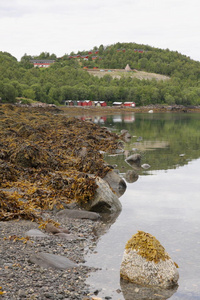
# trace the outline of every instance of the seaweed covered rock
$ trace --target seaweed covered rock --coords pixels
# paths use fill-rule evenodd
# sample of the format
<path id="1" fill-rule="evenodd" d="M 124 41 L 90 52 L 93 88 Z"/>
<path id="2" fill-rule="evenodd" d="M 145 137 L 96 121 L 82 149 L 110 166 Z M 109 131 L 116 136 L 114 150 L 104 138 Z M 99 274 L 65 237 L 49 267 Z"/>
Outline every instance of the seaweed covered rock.
<path id="1" fill-rule="evenodd" d="M 0 186 L 4 183 L 5 183 L 9 181 L 14 182 L 12 181 L 16 181 L 18 177 L 18 173 L 16 169 L 9 163 L 5 162 L 0 159 Z"/>
<path id="2" fill-rule="evenodd" d="M 20 199 L 20 195 L 16 193 L 15 193 L 11 195 L 8 193 L 1 191 L 0 192 L 0 220 L 2 221 L 6 221 L 14 219 L 22 218 L 23 219 L 35 221 L 40 221 L 41 219 L 38 213 L 30 206 L 26 203 L 21 200 Z"/>
<path id="3" fill-rule="evenodd" d="M 167 289 L 171 288 L 177 285 L 178 280 L 179 276 L 177 269 L 177 265 L 173 262 L 169 255 L 164 248 L 156 238 L 150 234 L 142 231 L 138 231 L 138 233 L 132 236 L 132 238 L 127 242 L 124 253 L 120 269 L 120 276 L 124 279 L 141 285 L 148 286 L 155 286 L 160 288 Z"/>
<path id="4" fill-rule="evenodd" d="M 23 143 L 25 144 L 19 145 L 19 146 L 14 152 L 11 157 L 11 160 L 16 164 L 26 168 L 31 167 L 31 168 L 35 168 L 43 166 L 51 166 L 56 164 L 55 160 L 51 154 L 46 150 L 43 149 L 37 145 L 33 144 Z"/>
<path id="5" fill-rule="evenodd" d="M 116 194 L 113 193 L 108 184 L 108 183 L 99 177 L 96 178 L 96 183 L 98 187 L 95 192 L 94 197 L 92 198 L 86 203 L 82 206 L 87 210 L 88 210 L 100 213 L 115 213 L 121 211 L 122 207 L 122 206 Z"/>

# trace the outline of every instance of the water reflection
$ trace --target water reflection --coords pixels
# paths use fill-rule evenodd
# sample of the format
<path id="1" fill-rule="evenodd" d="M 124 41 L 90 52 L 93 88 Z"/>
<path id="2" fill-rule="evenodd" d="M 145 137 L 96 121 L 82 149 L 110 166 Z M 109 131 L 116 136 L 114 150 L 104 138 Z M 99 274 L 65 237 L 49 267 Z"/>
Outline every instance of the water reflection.
<path id="1" fill-rule="evenodd" d="M 135 120 L 135 114 L 133 113 L 126 113 L 124 114 L 105 115 L 96 115 L 98 116 L 90 115 L 87 114 L 80 116 L 81 121 L 82 120 L 90 120 L 94 122 L 96 124 L 105 124 L 106 122 L 110 122 L 115 124 L 116 123 L 133 123 Z"/>
<path id="2" fill-rule="evenodd" d="M 200 259 L 199 255 L 200 247 L 200 203 L 199 199 L 200 189 L 199 181 L 200 167 L 200 114 L 171 114 L 136 114 L 134 122 L 126 123 L 122 115 L 122 122 L 115 122 L 111 116 L 107 116 L 104 125 L 119 133 L 123 129 L 128 130 L 131 135 L 131 141 L 125 144 L 125 151 L 118 155 L 106 155 L 105 158 L 108 163 L 115 166 L 127 183 L 127 189 L 124 195 L 120 198 L 123 208 L 121 214 L 107 221 L 98 234 L 98 243 L 94 254 L 90 253 L 85 258 L 86 264 L 102 269 L 90 275 L 87 281 L 91 288 L 91 292 L 97 289 L 101 290 L 98 296 L 102 297 L 108 296 L 115 300 L 150 299 L 192 300 L 200 298 Z M 139 229 L 153 234 L 164 246 L 174 261 L 178 262 L 180 277 L 178 290 L 170 290 L 168 295 L 161 291 L 149 290 L 120 280 L 119 275 L 120 266 L 126 242 Z M 151 166 L 148 170 L 138 167 L 131 166 L 126 163 L 126 157 L 138 152 L 141 156 L 141 164 L 147 164 Z M 138 136 L 143 138 L 138 140 Z"/>
<path id="3" fill-rule="evenodd" d="M 167 290 L 156 288 L 143 287 L 140 285 L 135 284 L 122 279 L 120 280 L 120 284 L 123 296 L 125 300 L 151 300 L 168 299 L 177 291 L 178 287 L 179 286 L 176 286 L 172 289 Z"/>
<path id="4" fill-rule="evenodd" d="M 111 118 L 106 120 L 104 125 L 110 127 L 120 134 L 120 130 L 128 130 L 131 136 L 131 138 L 129 142 L 125 144 L 125 152 L 116 159 L 110 156 L 105 157 L 111 165 L 113 161 L 117 161 L 118 169 L 123 173 L 129 169 L 125 161 L 126 157 L 135 153 L 140 153 L 142 157 L 142 164 L 148 164 L 151 166 L 151 170 L 165 170 L 177 168 L 189 163 L 192 160 L 200 157 L 200 118 L 199 114 L 171 114 L 168 113 L 164 114 L 137 114 L 133 123 L 124 123 L 124 115 L 122 115 L 122 122 L 114 123 Z"/>

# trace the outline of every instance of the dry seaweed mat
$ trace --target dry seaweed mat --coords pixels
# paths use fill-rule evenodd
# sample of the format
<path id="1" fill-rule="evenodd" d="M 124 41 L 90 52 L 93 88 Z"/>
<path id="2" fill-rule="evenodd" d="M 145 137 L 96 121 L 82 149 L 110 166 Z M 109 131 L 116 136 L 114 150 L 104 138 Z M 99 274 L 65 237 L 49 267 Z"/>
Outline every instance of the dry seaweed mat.
<path id="1" fill-rule="evenodd" d="M 0 138 L 0 220 L 5 221 L 13 219 L 20 218 L 41 222 L 41 211 L 55 208 L 62 209 L 64 203 L 70 203 L 75 201 L 81 204 L 86 202 L 94 196 L 97 186 L 95 182 L 95 177 L 88 176 L 91 174 L 103 178 L 111 168 L 105 164 L 105 162 L 100 151 L 111 152 L 119 147 L 119 138 L 116 134 L 109 132 L 106 128 L 102 128 L 89 121 L 82 121 L 77 118 L 68 118 L 62 113 L 46 108 L 19 107 L 11 105 L 0 105 L 0 129 L 1 133 Z"/>

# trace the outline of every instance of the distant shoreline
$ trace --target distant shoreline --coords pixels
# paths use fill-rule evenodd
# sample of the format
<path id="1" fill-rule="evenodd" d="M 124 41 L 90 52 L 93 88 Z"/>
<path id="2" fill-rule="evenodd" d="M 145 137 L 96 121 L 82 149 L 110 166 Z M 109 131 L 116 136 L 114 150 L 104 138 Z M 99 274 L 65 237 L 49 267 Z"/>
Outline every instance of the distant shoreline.
<path id="1" fill-rule="evenodd" d="M 66 112 L 69 112 L 74 115 L 78 113 L 78 114 L 87 113 L 93 114 L 106 113 L 124 112 L 145 113 L 164 113 L 168 112 L 173 113 L 199 113 L 200 111 L 200 106 L 192 106 L 172 105 L 168 105 L 170 106 L 164 105 L 151 105 L 147 106 L 143 106 L 131 108 L 132 107 L 113 107 L 109 106 L 103 107 L 91 107 L 87 106 L 88 107 L 63 106 L 59 107 Z"/>

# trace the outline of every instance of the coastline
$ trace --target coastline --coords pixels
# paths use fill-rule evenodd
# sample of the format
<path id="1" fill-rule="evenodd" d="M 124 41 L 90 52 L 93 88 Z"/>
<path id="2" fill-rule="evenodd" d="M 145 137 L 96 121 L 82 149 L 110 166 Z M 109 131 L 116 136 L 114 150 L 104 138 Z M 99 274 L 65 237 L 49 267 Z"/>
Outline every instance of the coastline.
<path id="1" fill-rule="evenodd" d="M 74 116 L 78 114 L 88 113 L 91 114 L 100 114 L 105 113 L 109 114 L 129 112 L 138 113 L 147 113 L 151 112 L 156 113 L 200 113 L 200 106 L 193 106 L 173 105 L 150 105 L 148 106 L 143 106 L 131 108 L 132 107 L 113 107 L 109 106 L 105 107 L 81 107 L 67 106 L 63 106 L 59 107 L 66 113 L 69 113 Z"/>

